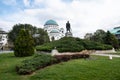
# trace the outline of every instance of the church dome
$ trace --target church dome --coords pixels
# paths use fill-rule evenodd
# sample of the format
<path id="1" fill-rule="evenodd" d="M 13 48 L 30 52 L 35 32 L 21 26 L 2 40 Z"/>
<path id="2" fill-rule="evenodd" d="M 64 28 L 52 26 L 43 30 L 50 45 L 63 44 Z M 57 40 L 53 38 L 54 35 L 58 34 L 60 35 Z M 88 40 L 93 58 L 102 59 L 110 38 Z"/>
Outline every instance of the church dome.
<path id="1" fill-rule="evenodd" d="M 53 20 L 49 20 L 45 22 L 47 23 L 44 24 L 44 26 L 47 25 L 57 25 L 58 26 L 57 22 Z"/>

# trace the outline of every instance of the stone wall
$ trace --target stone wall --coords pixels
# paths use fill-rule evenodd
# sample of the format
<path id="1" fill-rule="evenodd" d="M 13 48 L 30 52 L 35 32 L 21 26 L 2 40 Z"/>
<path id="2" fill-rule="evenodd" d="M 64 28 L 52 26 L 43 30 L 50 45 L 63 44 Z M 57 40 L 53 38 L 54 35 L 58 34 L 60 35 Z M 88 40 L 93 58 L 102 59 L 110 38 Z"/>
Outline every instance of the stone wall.
<path id="1" fill-rule="evenodd" d="M 96 52 L 93 50 L 84 50 L 80 52 L 66 52 L 60 53 L 55 49 L 53 49 L 51 53 L 53 55 L 51 56 L 58 55 L 66 55 L 79 54 L 90 54 Z"/>
<path id="2" fill-rule="evenodd" d="M 52 56 L 57 55 L 66 55 L 79 54 L 96 54 L 103 53 L 101 54 L 106 53 L 116 53 L 116 51 L 114 49 L 110 50 L 84 50 L 80 52 L 66 52 L 60 53 L 55 49 L 53 49 L 51 53 Z"/>

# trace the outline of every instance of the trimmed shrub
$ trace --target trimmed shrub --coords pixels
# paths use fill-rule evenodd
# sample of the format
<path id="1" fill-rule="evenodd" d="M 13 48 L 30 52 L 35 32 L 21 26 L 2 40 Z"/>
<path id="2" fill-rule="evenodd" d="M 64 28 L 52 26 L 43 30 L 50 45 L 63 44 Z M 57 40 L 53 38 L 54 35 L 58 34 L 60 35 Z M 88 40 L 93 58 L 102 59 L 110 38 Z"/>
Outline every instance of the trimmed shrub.
<path id="1" fill-rule="evenodd" d="M 89 58 L 89 54 L 73 54 L 69 55 L 71 54 L 67 55 L 68 54 L 64 55 L 57 55 L 53 56 L 57 59 L 57 62 L 61 62 L 66 61 L 73 59 L 86 58 L 84 59 Z"/>
<path id="2" fill-rule="evenodd" d="M 71 55 L 56 55 L 54 56 L 57 60 L 57 62 L 61 62 L 70 60 L 71 59 Z"/>
<path id="3" fill-rule="evenodd" d="M 36 49 L 38 51 L 45 51 L 49 52 L 47 51 L 52 52 L 50 51 L 56 47 L 59 52 L 79 52 L 86 49 L 89 50 L 107 50 L 112 49 L 112 46 L 104 44 L 102 44 L 100 43 L 87 40 L 83 40 L 78 38 L 70 37 L 63 37 L 65 38 L 61 38 L 60 40 L 54 41 L 46 44 L 40 45 L 42 46 L 37 46 Z"/>
<path id="4" fill-rule="evenodd" d="M 87 40 L 84 40 L 83 43 L 84 47 L 88 50 L 108 50 L 112 49 L 112 46 L 104 44 L 102 44 L 100 43 Z"/>
<path id="5" fill-rule="evenodd" d="M 34 41 L 31 35 L 30 35 L 28 30 L 21 30 L 16 40 L 15 41 L 14 47 L 15 45 L 14 49 L 14 52 L 15 56 L 19 57 L 30 56 L 34 54 Z"/>
<path id="6" fill-rule="evenodd" d="M 27 74 L 30 74 L 35 71 L 35 70 L 40 69 L 52 64 L 56 63 L 56 59 L 50 55 L 42 54 L 41 55 L 37 55 L 31 59 L 25 60 L 21 63 L 23 64 L 18 64 L 16 67 L 16 69 L 19 75 L 20 74 L 25 74 L 23 75 Z"/>
<path id="7" fill-rule="evenodd" d="M 38 51 L 42 51 L 51 52 L 51 50 L 55 47 L 48 43 L 43 46 L 37 46 L 36 49 Z"/>
<path id="8" fill-rule="evenodd" d="M 72 59 L 85 58 L 89 58 L 89 55 L 87 54 L 79 54 L 65 55 L 57 55 L 53 56 L 45 54 L 42 54 L 34 56 L 32 59 L 25 60 L 21 62 L 23 63 L 17 65 L 16 68 L 17 73 L 23 75 L 30 74 L 34 72 L 34 71 L 45 67 L 53 64 L 62 62 L 67 61 Z"/>

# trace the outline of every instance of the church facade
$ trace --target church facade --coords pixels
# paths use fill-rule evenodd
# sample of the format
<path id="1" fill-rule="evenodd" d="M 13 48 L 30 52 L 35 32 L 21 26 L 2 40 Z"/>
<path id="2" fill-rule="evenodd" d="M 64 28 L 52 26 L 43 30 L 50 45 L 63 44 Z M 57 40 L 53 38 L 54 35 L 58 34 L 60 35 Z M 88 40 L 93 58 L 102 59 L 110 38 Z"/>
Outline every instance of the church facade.
<path id="1" fill-rule="evenodd" d="M 46 21 L 46 23 L 44 25 L 44 30 L 47 31 L 50 41 L 57 40 L 58 40 L 63 37 L 65 36 L 64 31 L 64 29 L 63 28 L 59 28 L 59 26 L 56 21 L 52 20 L 50 20 Z"/>
<path id="2" fill-rule="evenodd" d="M 4 31 L 0 29 L 0 49 L 4 50 L 3 49 L 3 47 L 7 45 L 8 45 L 8 33 L 7 33 Z"/>

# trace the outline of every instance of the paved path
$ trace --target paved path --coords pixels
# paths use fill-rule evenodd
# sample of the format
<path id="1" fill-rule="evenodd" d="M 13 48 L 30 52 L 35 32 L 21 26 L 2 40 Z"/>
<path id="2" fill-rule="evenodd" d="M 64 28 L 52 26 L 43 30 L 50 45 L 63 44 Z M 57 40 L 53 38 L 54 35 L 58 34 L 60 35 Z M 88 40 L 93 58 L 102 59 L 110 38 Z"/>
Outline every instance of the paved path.
<path id="1" fill-rule="evenodd" d="M 116 57 L 120 57 L 120 55 L 116 55 L 110 54 L 106 54 L 98 53 L 100 54 L 96 53 L 94 53 L 90 55 L 94 55 L 105 56 L 109 56 Z"/>
<path id="2" fill-rule="evenodd" d="M 0 54 L 7 53 L 11 53 L 15 51 L 0 51 Z"/>

